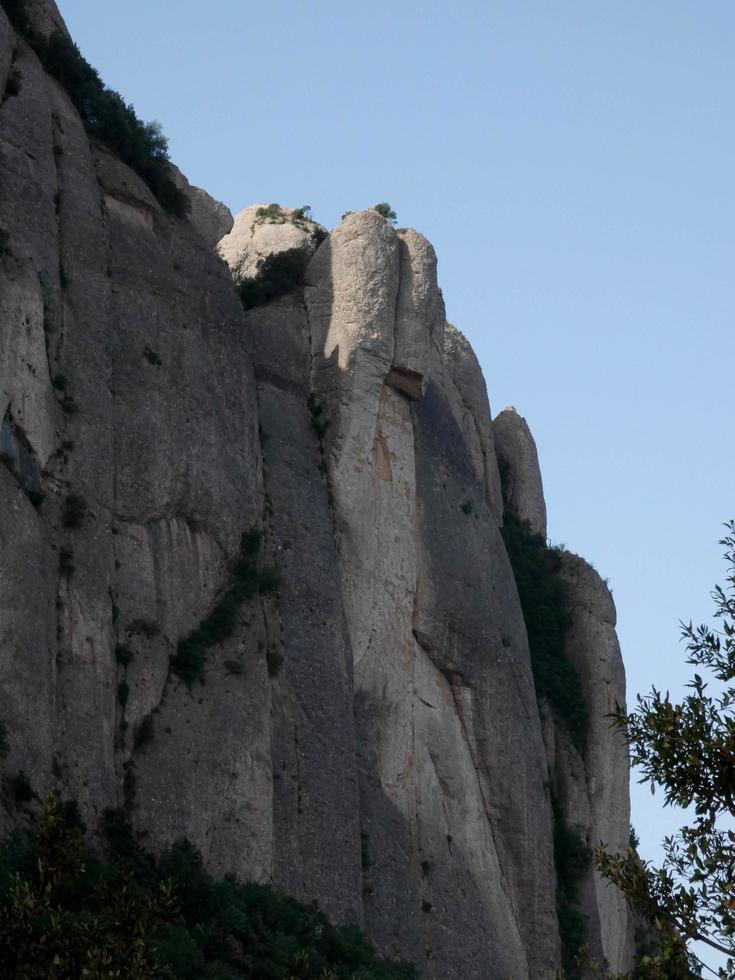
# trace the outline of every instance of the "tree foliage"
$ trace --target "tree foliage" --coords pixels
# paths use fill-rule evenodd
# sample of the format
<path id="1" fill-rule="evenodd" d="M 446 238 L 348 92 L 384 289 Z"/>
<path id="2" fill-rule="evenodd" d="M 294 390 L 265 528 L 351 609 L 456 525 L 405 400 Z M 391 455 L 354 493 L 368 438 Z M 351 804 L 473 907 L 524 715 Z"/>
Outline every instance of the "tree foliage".
<path id="1" fill-rule="evenodd" d="M 578 672 L 565 653 L 564 639 L 570 620 L 564 585 L 560 576 L 561 556 L 558 549 L 548 547 L 543 537 L 533 531 L 529 523 L 506 511 L 502 533 L 518 589 L 528 636 L 534 682 L 538 699 L 548 703 L 555 717 L 567 730 L 576 748 L 581 752 L 585 750 L 588 725 L 588 713 Z"/>
<path id="2" fill-rule="evenodd" d="M 697 939 L 728 957 L 727 967 L 718 971 L 721 978 L 735 976 L 735 745 L 735 521 L 728 522 L 722 542 L 728 569 L 725 587 L 717 585 L 713 591 L 715 626 L 681 623 L 688 663 L 710 675 L 709 681 L 696 671 L 688 685 L 690 692 L 679 704 L 655 687 L 647 696 L 638 696 L 636 709 L 628 714 L 618 706 L 613 721 L 624 733 L 631 748 L 632 762 L 640 768 L 644 780 L 663 789 L 665 803 L 690 810 L 682 830 L 664 840 L 664 859 L 660 868 L 640 860 L 632 849 L 624 856 L 607 854 L 601 847 L 596 854 L 600 871 L 618 885 L 662 936 L 662 951 L 685 969 L 684 941 Z M 674 977 L 691 975 L 675 971 L 670 962 L 659 976 Z"/>
<path id="3" fill-rule="evenodd" d="M 105 85 L 97 72 L 82 55 L 77 46 L 67 35 L 56 29 L 46 38 L 33 30 L 23 0 L 2 0 L 2 6 L 15 28 L 34 49 L 46 71 L 63 86 L 82 119 L 87 132 L 102 143 L 135 171 L 146 183 L 164 209 L 181 218 L 189 208 L 188 199 L 172 180 L 168 162 L 168 143 L 158 122 L 143 122 L 138 118 L 132 105 L 126 103 L 122 96 Z"/>
<path id="4" fill-rule="evenodd" d="M 107 811 L 104 827 L 111 851 L 110 859 L 102 859 L 87 846 L 77 808 L 48 795 L 42 815 L 30 836 L 17 831 L 0 844 L 0 977 L 17 980 L 215 980 L 416 980 L 415 970 L 407 964 L 379 959 L 371 945 L 355 927 L 334 927 L 314 905 L 306 906 L 267 885 L 236 882 L 232 877 L 217 882 L 204 870 L 199 853 L 186 841 L 180 841 L 158 859 L 139 846 L 123 811 Z"/>
<path id="5" fill-rule="evenodd" d="M 381 216 L 395 225 L 397 221 L 397 215 L 388 202 L 380 202 L 373 207 L 373 210 L 377 211 Z"/>
<path id="6" fill-rule="evenodd" d="M 244 308 L 248 310 L 287 294 L 297 288 L 302 282 L 310 256 L 308 248 L 298 246 L 262 257 L 257 262 L 257 274 L 253 277 L 245 277 L 240 270 L 235 269 L 235 278 L 239 295 Z"/>

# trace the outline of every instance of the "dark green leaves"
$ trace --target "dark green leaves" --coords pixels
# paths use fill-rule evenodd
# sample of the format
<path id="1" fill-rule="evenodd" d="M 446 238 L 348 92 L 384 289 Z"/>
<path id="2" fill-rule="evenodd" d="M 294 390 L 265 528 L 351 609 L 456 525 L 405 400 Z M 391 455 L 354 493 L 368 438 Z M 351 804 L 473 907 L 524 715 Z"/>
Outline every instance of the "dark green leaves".
<path id="1" fill-rule="evenodd" d="M 687 686 L 690 692 L 678 703 L 654 687 L 647 696 L 638 696 L 635 710 L 628 714 L 618 706 L 613 721 L 628 739 L 632 760 L 654 792 L 657 785 L 663 789 L 665 804 L 694 809 L 693 819 L 664 842 L 665 860 L 659 869 L 643 863 L 632 852 L 626 857 L 612 856 L 599 849 L 596 860 L 602 873 L 614 881 L 675 947 L 674 937 L 697 938 L 721 952 L 735 956 L 735 834 L 730 828 L 735 812 L 735 688 L 729 686 L 735 676 L 735 522 L 730 521 L 721 544 L 725 546 L 724 556 L 728 566 L 727 587 L 716 586 L 712 592 L 718 628 L 681 622 L 682 637 L 686 642 L 688 664 L 709 670 L 715 683 L 696 672 Z"/>
<path id="2" fill-rule="evenodd" d="M 586 743 L 588 714 L 578 673 L 566 656 L 564 650 L 564 636 L 569 624 L 569 615 L 566 602 L 563 582 L 558 574 L 561 560 L 558 552 L 548 547 L 542 537 L 532 532 L 529 525 L 506 513 L 502 533 L 517 585 L 528 636 L 535 687 L 538 699 L 546 699 L 556 719 L 566 727 L 576 747 L 583 752 Z"/>

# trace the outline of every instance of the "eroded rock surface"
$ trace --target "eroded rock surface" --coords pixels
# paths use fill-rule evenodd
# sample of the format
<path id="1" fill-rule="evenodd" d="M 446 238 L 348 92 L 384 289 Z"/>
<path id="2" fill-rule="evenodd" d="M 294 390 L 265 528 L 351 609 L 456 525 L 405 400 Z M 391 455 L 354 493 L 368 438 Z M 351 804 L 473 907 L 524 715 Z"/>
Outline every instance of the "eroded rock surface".
<path id="1" fill-rule="evenodd" d="M 549 978 L 559 963 L 550 781 L 587 834 L 619 847 L 627 832 L 627 758 L 607 732 L 605 715 L 624 687 L 611 602 L 594 573 L 577 558 L 563 559 L 574 618 L 567 648 L 583 679 L 591 720 L 588 753 L 578 759 L 537 705 L 523 617 L 503 541 L 499 460 L 506 476 L 506 505 L 545 534 L 545 510 L 535 447 L 523 420 L 504 411 L 493 424 L 481 370 L 467 340 L 446 322 L 432 246 L 415 230 L 397 230 L 374 210 L 350 215 L 329 235 L 297 210 L 253 205 L 232 220 L 210 197 L 177 177 L 193 204 L 188 220 L 167 216 L 141 179 L 87 136 L 68 98 L 0 13 L 0 83 L 18 66 L 23 86 L 0 109 L 0 228 L 8 233 L 0 260 L 0 624 L 0 719 L 7 727 L 10 752 L 0 763 L 3 778 L 24 770 L 38 795 L 50 789 L 76 799 L 93 833 L 107 807 L 122 807 L 153 848 L 188 836 L 212 871 L 276 882 L 304 901 L 316 899 L 334 919 L 362 924 L 383 953 L 413 959 L 426 979 Z M 182 677 L 171 666 L 179 646 L 218 605 L 229 584 L 243 531 L 261 531 L 258 567 L 276 563 L 281 581 L 270 594 L 252 595 L 239 605 L 231 628 L 206 650 L 201 676 Z M 310 257 L 302 285 L 244 314 L 231 277 L 258 277 L 268 259 L 293 248 Z M 598 948 L 617 970 L 626 966 L 624 910 L 592 876 L 584 892 Z M 32 810 L 6 798 L 0 813 L 2 829 L 28 819 Z M 48 27 L 58 12 L 47 2 L 36 13 Z"/>
<path id="2" fill-rule="evenodd" d="M 615 630 L 616 612 L 611 593 L 596 571 L 583 558 L 562 550 L 555 552 L 569 623 L 564 636 L 564 655 L 577 672 L 588 717 L 584 738 L 572 738 L 562 719 L 555 718 L 550 706 L 542 701 L 540 708 L 551 785 L 557 807 L 556 816 L 592 850 L 601 841 L 611 853 L 627 851 L 630 812 L 628 791 L 629 763 L 627 748 L 620 733 L 612 731 L 609 719 L 617 704 L 625 705 L 625 673 Z M 545 535 L 545 510 L 535 443 L 526 423 L 513 409 L 506 409 L 494 422 L 498 451 L 503 465 L 505 505 L 509 514 L 528 521 L 531 531 Z M 587 918 L 589 955 L 599 961 L 606 961 L 613 972 L 622 973 L 629 969 L 633 952 L 633 924 L 629 908 L 620 893 L 596 872 L 590 861 L 579 884 L 578 908 Z"/>
<path id="3" fill-rule="evenodd" d="M 255 204 L 238 213 L 229 231 L 219 242 L 219 252 L 238 278 L 252 278 L 258 274 L 260 263 L 268 257 L 294 249 L 303 250 L 308 256 L 313 253 L 325 230 L 315 222 L 300 215 L 299 210 L 286 208 L 276 204 L 267 205 Z"/>
<path id="4" fill-rule="evenodd" d="M 630 814 L 628 786 L 629 760 L 627 748 L 621 734 L 610 730 L 610 715 L 618 705 L 625 706 L 625 673 L 615 630 L 616 612 L 611 593 L 599 575 L 583 558 L 565 552 L 562 556 L 561 576 L 565 584 L 572 621 L 566 638 L 565 652 L 578 671 L 589 716 L 586 751 L 583 760 L 568 759 L 566 769 L 581 781 L 581 773 L 585 775 L 586 799 L 580 812 L 570 800 L 568 821 L 584 825 L 592 847 L 602 840 L 609 852 L 626 852 Z M 630 910 L 620 892 L 594 872 L 590 872 L 584 886 L 586 892 L 584 903 L 596 927 L 592 932 L 591 951 L 599 958 L 604 957 L 613 972 L 626 970 L 632 954 Z"/>
<path id="5" fill-rule="evenodd" d="M 545 538 L 547 533 L 546 512 L 542 481 L 536 446 L 525 419 L 511 407 L 503 410 L 493 421 L 493 432 L 503 491 L 505 507 L 518 518 L 529 523 L 533 531 Z"/>
<path id="6" fill-rule="evenodd" d="M 222 871 L 237 854 L 241 873 L 269 876 L 271 814 L 266 792 L 271 784 L 268 687 L 264 654 L 257 652 L 257 630 L 246 630 L 236 643 L 259 661 L 248 685 L 238 682 L 240 705 L 229 724 L 251 733 L 231 742 L 226 755 L 211 751 L 226 717 L 226 648 L 207 666 L 208 685 L 194 696 L 168 670 L 178 641 L 208 612 L 244 529 L 261 523 L 262 499 L 257 409 L 251 361 L 242 343 L 243 315 L 227 270 L 187 222 L 169 219 L 137 176 L 104 151 L 92 147 L 70 102 L 0 12 L 0 50 L 15 50 L 22 81 L 19 93 L 4 102 L 0 116 L 0 225 L 8 233 L 1 271 L 0 408 L 42 470 L 43 502 L 34 507 L 16 476 L 3 466 L 4 513 L 18 516 L 3 522 L 2 573 L 7 592 L 0 614 L 7 658 L 0 688 L 0 717 L 7 722 L 10 750 L 4 770 L 24 769 L 37 795 L 53 788 L 75 798 L 92 828 L 104 809 L 124 802 L 124 777 L 136 785 L 135 818 L 157 844 L 186 833 Z M 136 726 L 148 712 L 154 712 L 155 741 L 138 753 L 134 747 Z M 227 836 L 228 822 L 243 825 L 238 842 Z M 83 501 L 82 513 L 72 520 L 69 498 Z M 129 666 L 118 663 L 117 648 L 131 649 Z M 125 706 L 120 691 L 124 683 L 131 691 Z M 259 842 L 246 850 L 241 845 L 246 836 Z M 154 624 L 154 636 L 134 624 Z M 32 577 L 25 586 L 19 568 Z"/>
<path id="7" fill-rule="evenodd" d="M 228 208 L 222 203 L 218 201 L 201 188 L 190 184 L 184 174 L 175 166 L 171 165 L 171 173 L 176 186 L 185 193 L 189 204 L 188 220 L 197 230 L 208 245 L 213 248 L 233 229 L 234 219 Z"/>

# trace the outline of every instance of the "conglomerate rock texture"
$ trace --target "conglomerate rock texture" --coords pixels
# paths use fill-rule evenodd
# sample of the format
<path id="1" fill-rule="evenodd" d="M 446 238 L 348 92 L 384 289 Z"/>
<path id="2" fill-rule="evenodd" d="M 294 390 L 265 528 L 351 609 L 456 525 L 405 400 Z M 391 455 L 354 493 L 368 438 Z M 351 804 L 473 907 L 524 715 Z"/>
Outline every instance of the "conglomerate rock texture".
<path id="1" fill-rule="evenodd" d="M 168 217 L 141 179 L 88 137 L 68 98 L 0 12 L 0 92 L 14 69 L 23 81 L 0 107 L 0 314 L 0 713 L 10 748 L 0 765 L 6 783 L 22 769 L 38 797 L 50 789 L 77 800 L 87 824 L 95 829 L 105 808 L 124 806 L 150 846 L 161 847 L 183 835 L 200 848 L 209 869 L 277 883 L 301 899 L 316 899 L 332 917 L 362 925 L 383 954 L 412 959 L 426 978 L 548 978 L 560 964 L 551 794 L 591 842 L 626 845 L 628 757 L 610 735 L 605 714 L 625 693 L 612 599 L 594 571 L 576 556 L 563 556 L 563 574 L 572 598 L 568 653 L 580 673 L 591 718 L 584 759 L 536 701 L 523 613 L 501 533 L 504 505 L 545 533 L 545 511 L 535 448 L 527 428 L 492 421 L 484 380 L 466 338 L 446 324 L 433 247 L 416 230 L 396 230 L 374 210 L 350 215 L 318 246 L 312 222 L 256 219 L 255 206 L 232 220 L 225 208 L 175 174 L 192 203 L 189 221 Z M 209 651 L 203 676 L 188 687 L 170 667 L 178 645 L 211 610 L 223 591 L 244 530 L 262 531 L 261 561 L 276 563 L 282 577 L 277 592 L 244 601 L 233 635 Z M 302 286 L 244 314 L 228 267 L 254 275 L 262 258 L 304 244 L 312 254 Z M 629 957 L 627 911 L 590 870 L 579 903 L 589 917 L 591 949 L 621 970 Z M 35 804 L 21 807 L 5 792 L 0 831 L 28 819 Z M 53 4 L 37 4 L 39 30 L 59 16 Z M 512 495 L 503 500 L 496 445 Z"/>

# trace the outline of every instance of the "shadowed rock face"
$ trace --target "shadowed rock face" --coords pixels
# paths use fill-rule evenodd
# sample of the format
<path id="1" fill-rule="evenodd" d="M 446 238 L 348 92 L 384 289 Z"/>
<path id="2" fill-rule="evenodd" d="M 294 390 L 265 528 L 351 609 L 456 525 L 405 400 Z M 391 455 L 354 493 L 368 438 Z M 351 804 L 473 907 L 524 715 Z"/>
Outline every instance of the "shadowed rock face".
<path id="1" fill-rule="evenodd" d="M 68 36 L 68 30 L 54 0 L 25 0 L 25 11 L 34 30 L 43 35 L 48 35 L 57 29 Z"/>
<path id="2" fill-rule="evenodd" d="M 573 778 L 581 785 L 580 801 L 568 798 L 567 822 L 584 826 L 591 845 L 602 840 L 611 852 L 627 849 L 630 814 L 628 787 L 629 761 L 627 748 L 621 734 L 610 732 L 609 716 L 618 704 L 625 705 L 625 673 L 615 630 L 616 612 L 611 593 L 596 571 L 579 556 L 563 553 L 561 575 L 566 588 L 572 620 L 566 639 L 565 652 L 579 672 L 590 717 L 586 750 L 582 766 L 569 752 L 569 747 L 557 749 L 557 771 L 566 768 L 570 785 Z M 613 971 L 625 971 L 632 955 L 629 910 L 621 893 L 591 871 L 584 883 L 584 905 L 599 930 L 591 930 L 591 948 L 594 955 L 605 958 Z"/>
<path id="3" fill-rule="evenodd" d="M 611 731 L 609 716 L 617 704 L 625 705 L 625 673 L 615 630 L 616 612 L 611 593 L 596 571 L 581 557 L 562 550 L 560 575 L 571 620 L 565 636 L 564 653 L 579 674 L 583 696 L 589 715 L 584 753 L 578 752 L 564 726 L 554 721 L 548 707 L 542 704 L 541 713 L 551 783 L 563 820 L 569 828 L 576 829 L 591 849 L 601 840 L 611 852 L 627 850 L 629 829 L 629 757 L 622 735 Z M 503 459 L 505 506 L 512 514 L 528 521 L 534 531 L 545 534 L 545 507 L 535 444 L 525 421 L 512 409 L 505 409 L 493 422 L 498 450 Z M 580 885 L 579 907 L 588 918 L 590 955 L 597 960 L 605 959 L 613 972 L 626 972 L 632 959 L 632 924 L 627 904 L 619 892 L 589 868 Z"/>
<path id="4" fill-rule="evenodd" d="M 592 720 L 587 755 L 579 760 L 537 707 L 519 598 L 499 529 L 503 511 L 497 455 L 513 479 L 506 505 L 546 529 L 536 451 L 527 429 L 503 413 L 493 426 L 480 366 L 464 336 L 446 324 L 433 247 L 418 232 L 394 228 L 373 210 L 348 216 L 320 246 L 320 227 L 285 210 L 259 221 L 255 205 L 231 221 L 225 208 L 174 174 L 193 204 L 188 221 L 169 218 L 137 176 L 87 138 L 70 102 L 0 13 L 0 85 L 5 85 L 13 56 L 22 74 L 21 92 L 3 103 L 0 119 L 0 227 L 9 235 L 0 262 L 0 472 L 0 716 L 7 726 L 11 753 L 0 761 L 2 777 L 24 769 L 38 795 L 51 788 L 76 799 L 91 829 L 106 807 L 123 805 L 154 848 L 187 835 L 213 871 L 273 881 L 339 919 L 363 925 L 383 953 L 414 959 L 426 978 L 551 977 L 559 959 L 549 782 L 588 835 L 621 847 L 627 836 L 627 757 L 607 732 L 604 714 L 625 689 L 610 599 L 592 569 L 570 555 L 562 566 L 574 607 L 568 652 L 581 673 Z M 188 685 L 171 670 L 170 657 L 224 594 L 243 530 L 262 531 L 261 562 L 278 564 L 279 591 L 242 602 L 232 632 L 208 650 L 202 677 Z M 312 254 L 303 287 L 243 314 L 228 268 L 212 247 L 222 235 L 219 252 L 239 275 L 256 276 L 260 261 L 292 247 Z M 591 874 L 583 894 L 598 949 L 620 970 L 628 954 L 625 912 Z M 8 800 L 0 811 L 0 830 L 28 817 Z M 42 5 L 37 16 L 56 17 L 53 5 Z"/>

